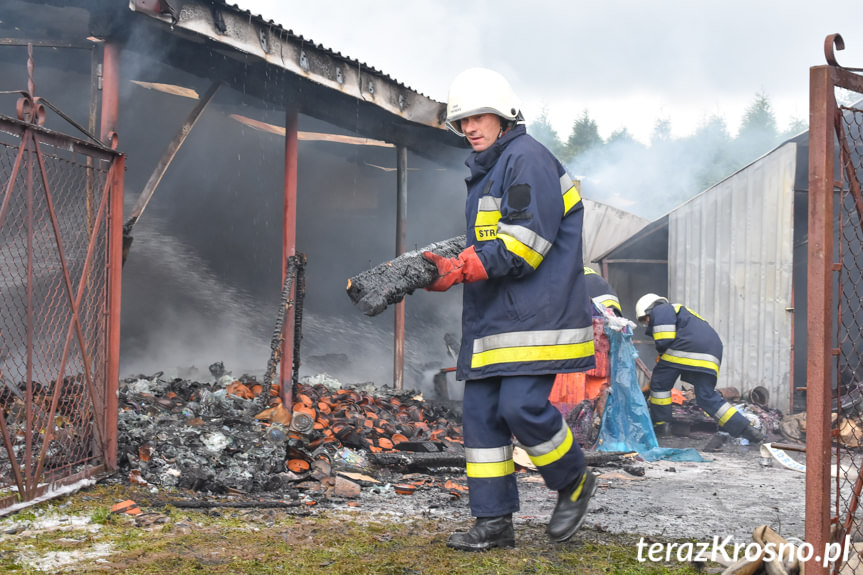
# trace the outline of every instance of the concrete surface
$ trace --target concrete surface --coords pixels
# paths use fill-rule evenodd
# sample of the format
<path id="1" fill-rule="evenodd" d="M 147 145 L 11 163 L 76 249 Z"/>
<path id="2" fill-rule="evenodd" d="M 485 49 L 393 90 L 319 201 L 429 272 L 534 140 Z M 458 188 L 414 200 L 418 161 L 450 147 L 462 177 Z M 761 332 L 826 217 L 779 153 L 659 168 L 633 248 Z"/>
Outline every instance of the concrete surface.
<path id="1" fill-rule="evenodd" d="M 699 452 L 708 462 L 636 462 L 646 470 L 643 477 L 631 475 L 622 469 L 609 466 L 593 468 L 599 477 L 598 488 L 590 507 L 584 527 L 600 531 L 666 539 L 684 539 L 705 542 L 732 537 L 734 542 L 749 543 L 754 527 L 767 524 L 783 537 L 804 539 L 804 514 L 805 474 L 781 467 L 775 460 L 768 468 L 762 465 L 759 448 L 729 443 L 718 453 Z M 467 495 L 447 501 L 439 493 L 426 495 L 420 492 L 408 497 L 396 495 L 392 490 L 385 487 L 379 490 L 364 490 L 361 508 L 344 510 L 371 518 L 375 515 L 435 517 L 452 520 L 459 530 L 472 524 Z M 516 525 L 546 525 L 554 507 L 557 493 L 547 490 L 537 472 L 518 473 L 521 509 L 514 517 Z M 666 447 L 699 447 L 705 445 L 711 434 L 704 433 L 682 438 L 672 438 L 659 442 Z M 796 460 L 803 462 L 802 454 L 787 452 Z"/>

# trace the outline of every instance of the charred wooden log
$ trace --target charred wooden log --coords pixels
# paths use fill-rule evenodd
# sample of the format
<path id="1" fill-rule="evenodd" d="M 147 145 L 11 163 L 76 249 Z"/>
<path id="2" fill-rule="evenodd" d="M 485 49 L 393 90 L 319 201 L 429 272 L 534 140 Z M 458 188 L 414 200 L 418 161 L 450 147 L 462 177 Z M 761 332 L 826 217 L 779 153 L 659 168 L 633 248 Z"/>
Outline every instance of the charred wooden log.
<path id="1" fill-rule="evenodd" d="M 376 465 L 411 470 L 425 469 L 441 467 L 465 467 L 465 455 L 463 449 L 448 449 L 437 453 L 409 452 L 386 452 L 372 453 L 370 457 Z M 608 452 L 584 451 L 585 463 L 590 466 L 600 466 L 607 465 L 613 462 L 626 461 L 632 456 L 633 452 Z"/>
<path id="2" fill-rule="evenodd" d="M 436 267 L 422 256 L 423 251 L 429 251 L 445 257 L 455 257 L 465 248 L 465 236 L 461 235 L 447 240 L 433 243 L 423 248 L 405 253 L 392 260 L 380 264 L 349 279 L 347 286 L 347 293 L 351 300 L 365 315 L 374 316 L 382 312 L 389 305 L 397 303 L 417 289 L 426 287 L 438 277 Z"/>
<path id="3" fill-rule="evenodd" d="M 372 453 L 371 457 L 375 464 L 380 466 L 410 470 L 422 470 L 441 467 L 465 467 L 465 455 L 463 450 L 447 450 L 435 453 L 421 452 L 386 452 Z"/>

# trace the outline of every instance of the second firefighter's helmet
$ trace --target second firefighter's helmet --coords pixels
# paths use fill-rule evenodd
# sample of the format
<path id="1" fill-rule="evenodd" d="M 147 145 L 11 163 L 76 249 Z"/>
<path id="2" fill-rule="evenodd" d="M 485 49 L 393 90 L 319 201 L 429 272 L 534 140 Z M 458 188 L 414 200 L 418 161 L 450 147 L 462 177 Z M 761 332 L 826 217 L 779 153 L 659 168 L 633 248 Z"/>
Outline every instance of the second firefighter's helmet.
<path id="1" fill-rule="evenodd" d="M 650 310 L 659 302 L 668 303 L 668 299 L 653 293 L 647 293 L 637 300 L 635 308 L 637 320 L 641 321 L 646 318 Z"/>

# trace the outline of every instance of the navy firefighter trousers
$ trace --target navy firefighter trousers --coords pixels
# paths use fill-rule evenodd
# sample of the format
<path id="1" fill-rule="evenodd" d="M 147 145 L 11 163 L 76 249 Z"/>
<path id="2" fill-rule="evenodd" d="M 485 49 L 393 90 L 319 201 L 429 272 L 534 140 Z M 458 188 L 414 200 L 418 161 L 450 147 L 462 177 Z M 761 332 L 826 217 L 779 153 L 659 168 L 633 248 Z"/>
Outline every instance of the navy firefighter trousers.
<path id="1" fill-rule="evenodd" d="M 578 478 L 585 468 L 583 452 L 561 414 L 548 400 L 555 379 L 553 375 L 501 376 L 465 381 L 463 406 L 463 430 L 471 513 L 476 517 L 495 517 L 519 511 L 519 499 L 514 469 L 512 436 L 527 453 L 550 490 L 562 490 Z"/>
<path id="2" fill-rule="evenodd" d="M 718 378 L 711 373 L 677 368 L 672 365 L 661 362 L 656 365 L 651 378 L 649 406 L 652 419 L 655 425 L 672 422 L 672 403 L 671 390 L 678 377 L 683 381 L 693 385 L 696 398 L 696 402 L 699 407 L 716 420 L 722 430 L 735 437 L 739 436 L 749 425 L 749 420 L 741 414 L 714 389 Z"/>

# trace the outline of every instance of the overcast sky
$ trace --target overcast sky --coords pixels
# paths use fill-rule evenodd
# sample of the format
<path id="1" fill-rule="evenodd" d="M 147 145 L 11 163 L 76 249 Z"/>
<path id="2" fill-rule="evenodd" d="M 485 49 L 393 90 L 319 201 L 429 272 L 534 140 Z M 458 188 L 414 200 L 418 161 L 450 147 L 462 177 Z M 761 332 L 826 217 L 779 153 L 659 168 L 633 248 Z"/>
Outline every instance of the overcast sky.
<path id="1" fill-rule="evenodd" d="M 462 69 L 476 65 L 495 69 L 506 75 L 523 102 L 528 123 L 545 109 L 562 139 L 568 136 L 573 121 L 586 110 L 596 120 L 603 138 L 624 127 L 646 144 L 658 117 L 670 119 L 674 137 L 686 136 L 711 115 L 721 115 L 734 135 L 746 108 L 759 92 L 769 97 L 780 129 L 785 129 L 792 119 L 808 120 L 808 67 L 825 63 L 823 46 L 826 35 L 837 32 L 845 39 L 846 49 L 836 54 L 840 65 L 863 68 L 863 0 L 636 0 L 568 1 L 530 0 L 328 0 L 324 2 L 281 0 L 237 0 L 239 6 L 352 59 L 360 60 L 435 100 L 445 101 L 450 80 Z"/>

